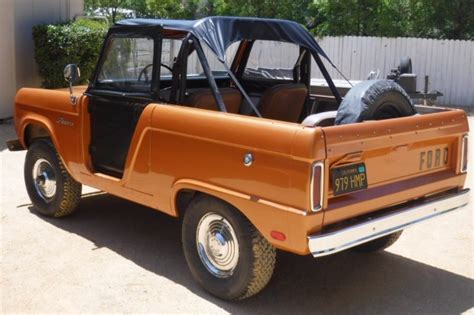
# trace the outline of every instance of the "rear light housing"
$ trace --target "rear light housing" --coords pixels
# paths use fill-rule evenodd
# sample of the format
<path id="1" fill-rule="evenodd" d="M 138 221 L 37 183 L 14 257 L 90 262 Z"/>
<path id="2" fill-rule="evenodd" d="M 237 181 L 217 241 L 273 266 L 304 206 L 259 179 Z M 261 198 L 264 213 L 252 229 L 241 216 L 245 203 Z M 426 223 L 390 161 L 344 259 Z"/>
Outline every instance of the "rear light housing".
<path id="1" fill-rule="evenodd" d="M 311 191 L 311 210 L 314 212 L 320 211 L 322 208 L 323 199 L 324 185 L 324 162 L 317 162 L 313 164 L 312 171 L 311 183 L 310 187 Z"/>
<path id="2" fill-rule="evenodd" d="M 460 171 L 461 173 L 465 173 L 467 172 L 468 160 L 468 134 L 464 135 L 461 141 L 461 156 Z"/>

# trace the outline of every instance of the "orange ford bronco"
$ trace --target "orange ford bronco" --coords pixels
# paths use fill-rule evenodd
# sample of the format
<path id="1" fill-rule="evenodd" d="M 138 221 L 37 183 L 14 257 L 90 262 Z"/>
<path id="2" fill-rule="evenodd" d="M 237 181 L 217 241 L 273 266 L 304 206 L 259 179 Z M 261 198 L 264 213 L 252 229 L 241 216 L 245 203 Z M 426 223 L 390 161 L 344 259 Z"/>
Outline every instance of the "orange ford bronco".
<path id="1" fill-rule="evenodd" d="M 403 229 L 454 210 L 468 203 L 469 191 L 463 188 L 467 169 L 468 123 L 464 111 L 441 108 L 414 106 L 404 90 L 394 80 L 367 80 L 353 87 L 342 97 L 329 73 L 334 65 L 310 34 L 300 24 L 282 20 L 224 17 L 211 17 L 194 21 L 142 19 L 124 20 L 113 26 L 107 35 L 96 70 L 87 87 L 71 87 L 80 74 L 76 65 L 67 65 L 64 72 L 70 90 L 20 89 L 15 100 L 15 123 L 18 139 L 8 142 L 10 150 L 27 149 L 24 174 L 28 194 L 39 214 L 55 217 L 70 215 L 81 201 L 81 183 L 183 219 L 182 240 L 185 257 L 194 278 L 209 292 L 224 299 L 243 299 L 258 293 L 271 279 L 278 249 L 301 255 L 325 256 L 350 248 L 363 252 L 382 250 L 397 240 Z M 311 81 L 311 69 L 325 80 L 325 93 L 316 93 Z"/>

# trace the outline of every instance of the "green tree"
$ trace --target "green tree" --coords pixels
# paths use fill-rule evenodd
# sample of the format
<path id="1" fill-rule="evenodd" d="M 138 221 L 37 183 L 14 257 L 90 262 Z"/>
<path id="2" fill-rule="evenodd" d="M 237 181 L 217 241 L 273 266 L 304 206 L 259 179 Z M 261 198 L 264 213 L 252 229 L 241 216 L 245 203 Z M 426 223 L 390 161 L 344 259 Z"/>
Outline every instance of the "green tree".
<path id="1" fill-rule="evenodd" d="M 308 6 L 313 1 L 307 0 L 294 1 L 288 0 L 221 0 L 213 2 L 216 4 L 216 12 L 220 15 L 252 16 L 259 17 L 277 18 L 288 19 L 300 22 L 301 23 L 305 23 L 308 17 Z"/>
<path id="2" fill-rule="evenodd" d="M 321 0 L 313 3 L 310 7 L 310 11 L 316 26 L 315 33 L 319 35 L 333 35 L 337 36 L 342 35 L 375 36 L 403 36 L 405 25 L 403 16 L 406 11 L 405 0 L 393 0 L 389 1 L 375 0 Z"/>
<path id="3" fill-rule="evenodd" d="M 163 18 L 185 18 L 185 11 L 184 7 L 183 2 L 175 0 L 147 0 L 147 7 L 150 15 L 154 17 Z"/>
<path id="4" fill-rule="evenodd" d="M 112 23 L 115 23 L 121 15 L 121 9 L 129 9 L 132 3 L 137 1 L 131 0 L 85 0 L 84 4 L 85 12 L 92 13 L 99 8 L 100 12 L 110 18 Z"/>
<path id="5" fill-rule="evenodd" d="M 320 36 L 333 35 L 382 36 L 391 37 L 402 36 L 459 39 L 474 39 L 474 0 L 121 0 L 85 0 L 85 8 L 88 13 L 100 8 L 114 22 L 122 16 L 123 9 L 129 9 L 134 11 L 137 17 L 178 18 L 199 18 L 212 15 L 250 16 L 289 19 L 304 24 L 312 23 L 315 27 L 313 33 Z"/>
<path id="6" fill-rule="evenodd" d="M 431 1 L 425 0 L 410 0 L 413 10 L 411 19 L 413 24 L 412 30 L 413 36 L 454 39 L 474 39 L 474 0 L 435 0 Z"/>
<path id="7" fill-rule="evenodd" d="M 335 36 L 346 35 L 375 36 L 384 36 L 391 37 L 402 36 L 457 39 L 474 39 L 474 0 L 316 0 L 308 6 L 310 14 L 316 27 L 314 33 L 321 36 L 331 35 Z"/>

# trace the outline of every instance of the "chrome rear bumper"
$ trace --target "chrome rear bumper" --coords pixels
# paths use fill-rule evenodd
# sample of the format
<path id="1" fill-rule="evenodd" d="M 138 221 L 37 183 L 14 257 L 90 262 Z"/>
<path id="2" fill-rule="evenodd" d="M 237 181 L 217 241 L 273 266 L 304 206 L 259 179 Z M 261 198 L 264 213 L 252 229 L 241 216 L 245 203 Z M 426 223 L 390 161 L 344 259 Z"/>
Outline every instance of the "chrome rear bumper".
<path id="1" fill-rule="evenodd" d="M 419 204 L 403 208 L 393 213 L 332 232 L 309 236 L 308 239 L 308 244 L 310 251 L 314 257 L 326 256 L 358 245 L 407 228 L 415 224 L 428 220 L 455 210 L 465 205 L 469 202 L 469 188 L 461 191 L 442 196 L 442 197 Z"/>

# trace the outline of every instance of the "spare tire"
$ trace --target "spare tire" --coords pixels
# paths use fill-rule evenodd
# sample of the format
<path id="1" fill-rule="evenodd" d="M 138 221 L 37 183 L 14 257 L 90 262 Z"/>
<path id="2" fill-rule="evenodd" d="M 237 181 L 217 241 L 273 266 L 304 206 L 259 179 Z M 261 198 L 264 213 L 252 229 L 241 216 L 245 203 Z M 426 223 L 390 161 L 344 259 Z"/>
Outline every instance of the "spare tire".
<path id="1" fill-rule="evenodd" d="M 349 90 L 340 105 L 336 115 L 335 124 L 337 125 L 361 122 L 367 120 L 379 120 L 399 117 L 410 116 L 416 114 L 415 108 L 406 92 L 396 83 L 390 80 L 368 80 L 360 83 Z"/>

